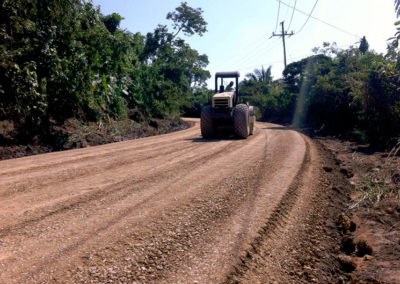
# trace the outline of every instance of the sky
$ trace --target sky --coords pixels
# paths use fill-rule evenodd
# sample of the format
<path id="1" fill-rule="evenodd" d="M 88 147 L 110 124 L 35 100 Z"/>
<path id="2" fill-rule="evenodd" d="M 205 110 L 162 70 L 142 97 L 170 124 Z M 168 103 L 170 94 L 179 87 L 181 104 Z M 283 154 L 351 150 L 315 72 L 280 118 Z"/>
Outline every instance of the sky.
<path id="1" fill-rule="evenodd" d="M 338 47 L 346 48 L 352 45 L 358 46 L 361 37 L 366 36 L 370 48 L 380 53 L 384 53 L 386 49 L 387 39 L 395 34 L 394 22 L 396 21 L 393 0 L 280 0 L 281 4 L 276 0 L 249 0 L 243 1 L 221 0 L 187 0 L 188 5 L 194 8 L 202 8 L 204 18 L 208 24 L 208 32 L 201 37 L 197 35 L 187 37 L 182 34 L 179 35 L 201 54 L 207 54 L 210 62 L 207 68 L 211 73 L 212 77 L 208 82 L 208 87 L 213 88 L 213 77 L 216 71 L 239 71 L 242 79 L 250 72 L 256 69 L 272 67 L 272 73 L 275 79 L 282 77 L 282 72 L 284 67 L 282 37 L 271 37 L 273 32 L 280 33 L 281 27 L 280 22 L 284 21 L 285 29 L 289 32 L 293 31 L 294 35 L 286 38 L 287 64 L 294 62 L 312 54 L 312 48 L 320 46 L 325 42 L 336 42 Z M 94 5 L 99 5 L 103 14 L 119 13 L 124 19 L 120 27 L 134 33 L 139 32 L 143 34 L 154 31 L 158 24 L 168 25 L 172 31 L 171 21 L 166 19 L 167 13 L 174 10 L 183 1 L 173 0 L 93 0 Z M 307 19 L 316 2 L 312 16 L 322 21 L 311 18 Z M 296 2 L 296 9 L 303 11 L 306 15 L 292 9 Z"/>

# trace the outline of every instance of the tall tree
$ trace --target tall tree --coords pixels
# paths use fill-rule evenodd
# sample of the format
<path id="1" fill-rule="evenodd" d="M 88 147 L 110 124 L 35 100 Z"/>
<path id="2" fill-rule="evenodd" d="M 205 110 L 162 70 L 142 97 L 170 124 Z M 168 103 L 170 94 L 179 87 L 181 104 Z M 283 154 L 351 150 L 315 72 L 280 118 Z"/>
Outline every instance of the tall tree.
<path id="1" fill-rule="evenodd" d="M 142 59 L 146 60 L 156 55 L 160 50 L 167 49 L 172 45 L 180 46 L 182 40 L 174 40 L 181 31 L 183 31 L 185 35 L 190 36 L 196 33 L 201 36 L 207 31 L 207 23 L 202 16 L 203 10 L 200 8 L 189 7 L 185 1 L 172 12 L 169 12 L 166 18 L 173 21 L 172 27 L 175 31 L 174 35 L 169 31 L 166 25 L 158 25 L 154 32 L 146 35 L 147 38 L 145 51 Z"/>
<path id="2" fill-rule="evenodd" d="M 172 38 L 175 38 L 182 30 L 185 35 L 189 36 L 196 33 L 201 36 L 207 31 L 207 23 L 202 16 L 203 10 L 200 8 L 193 8 L 187 5 L 187 2 L 182 2 L 180 6 L 176 8 L 176 10 L 168 13 L 166 18 L 173 21 L 173 27 L 176 31 Z"/>
<path id="3" fill-rule="evenodd" d="M 364 35 L 360 42 L 359 50 L 360 50 L 362 54 L 364 54 L 368 51 L 369 47 L 369 45 L 367 41 L 365 36 Z"/>

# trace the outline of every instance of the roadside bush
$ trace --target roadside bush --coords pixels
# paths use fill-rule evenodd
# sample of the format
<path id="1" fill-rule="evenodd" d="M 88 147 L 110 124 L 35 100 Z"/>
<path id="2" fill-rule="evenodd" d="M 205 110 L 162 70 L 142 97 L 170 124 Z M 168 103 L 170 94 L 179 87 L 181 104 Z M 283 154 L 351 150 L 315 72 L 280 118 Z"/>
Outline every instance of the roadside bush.
<path id="1" fill-rule="evenodd" d="M 119 14 L 104 15 L 90 1 L 76 0 L 41 1 L 31 0 L 3 0 L 0 7 L 0 120 L 11 120 L 20 134 L 18 140 L 26 142 L 38 135 L 44 137 L 51 136 L 50 125 L 56 124 L 61 125 L 68 119 L 73 117 L 84 121 L 97 121 L 127 118 L 129 109 L 137 109 L 147 117 L 161 118 L 180 115 L 181 108 L 184 104 L 188 110 L 195 101 L 192 89 L 203 85 L 210 75 L 208 71 L 204 70 L 208 63 L 208 56 L 200 54 L 177 36 L 180 30 L 191 35 L 196 33 L 202 35 L 206 30 L 206 23 L 201 17 L 202 9 L 193 9 L 183 2 L 169 18 L 174 22 L 175 34 L 171 33 L 166 26 L 158 26 L 155 31 L 144 36 L 139 33 L 134 34 L 118 28 L 122 18 Z"/>
<path id="2" fill-rule="evenodd" d="M 320 134 L 336 135 L 369 143 L 373 146 L 382 149 L 391 148 L 400 136 L 400 57 L 397 46 L 389 43 L 387 55 L 382 55 L 368 50 L 365 44 L 363 50 L 353 47 L 343 50 L 338 49 L 335 44 L 324 43 L 323 48 L 314 48 L 319 54 L 289 64 L 283 72 L 283 80 L 273 81 L 271 76 L 266 80 L 260 80 L 257 74 L 262 74 L 263 70 L 257 70 L 241 83 L 241 89 L 245 99 L 259 108 L 262 114 L 261 119 L 273 122 L 290 123 L 295 127 L 310 128 Z"/>

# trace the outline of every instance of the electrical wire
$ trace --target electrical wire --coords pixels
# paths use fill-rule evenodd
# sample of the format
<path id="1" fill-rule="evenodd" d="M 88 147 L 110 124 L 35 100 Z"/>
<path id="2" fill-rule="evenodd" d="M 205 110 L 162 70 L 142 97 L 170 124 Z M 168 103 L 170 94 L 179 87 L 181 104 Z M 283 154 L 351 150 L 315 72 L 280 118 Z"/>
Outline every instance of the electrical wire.
<path id="1" fill-rule="evenodd" d="M 279 2 L 278 11 L 276 22 L 275 33 L 277 30 L 279 20 L 280 8 L 281 4 L 281 0 L 276 0 Z"/>
<path id="2" fill-rule="evenodd" d="M 246 67 L 243 68 L 238 70 L 239 71 L 243 71 L 252 69 L 262 66 L 260 67 L 269 66 L 273 66 L 274 64 L 283 63 L 284 61 L 285 60 L 280 60 L 278 61 L 270 62 L 257 65 L 256 66 Z M 306 54 L 308 55 L 305 55 L 293 58 L 291 59 L 294 60 L 301 59 L 307 57 L 311 55 Z"/>
<path id="3" fill-rule="evenodd" d="M 309 14 L 307 19 L 303 25 L 300 29 L 301 30 L 296 31 L 296 34 L 300 33 L 306 25 L 308 22 L 310 18 L 311 17 L 314 10 L 319 0 L 316 0 L 316 1 L 310 13 L 311 14 Z"/>
<path id="4" fill-rule="evenodd" d="M 250 42 L 246 43 L 247 44 L 238 49 L 234 49 L 236 50 L 231 54 L 230 53 L 229 57 L 230 55 L 229 60 L 232 60 L 232 58 L 235 58 L 243 52 L 249 49 L 249 46 L 253 46 L 261 44 L 261 43 L 264 39 L 263 37 L 259 37 L 254 40 Z"/>
<path id="5" fill-rule="evenodd" d="M 266 63 L 253 66 L 249 67 L 242 67 L 244 68 L 237 70 L 240 71 L 245 71 L 249 70 L 254 71 L 254 69 L 261 67 L 268 66 L 273 66 L 275 64 L 283 62 L 283 60 L 279 61 L 278 61 Z"/>
<path id="6" fill-rule="evenodd" d="M 285 23 L 288 16 L 290 9 L 291 8 L 287 7 L 284 19 L 284 21 Z M 291 0 L 289 0 L 289 5 L 291 5 Z"/>
<path id="7" fill-rule="evenodd" d="M 295 0 L 295 3 L 294 4 L 292 13 L 289 25 L 287 29 L 288 30 L 289 30 L 293 19 L 294 13 L 296 9 L 297 0 Z"/>
<path id="8" fill-rule="evenodd" d="M 278 38 L 276 41 L 271 43 L 270 45 L 265 48 L 261 50 L 257 53 L 252 54 L 250 57 L 245 58 L 237 65 L 239 68 L 245 64 L 250 61 L 252 61 L 255 59 L 257 59 L 265 57 L 278 47 L 280 42 Z"/>
<path id="9" fill-rule="evenodd" d="M 265 63 L 256 65 L 257 66 L 245 67 L 244 67 L 238 70 L 239 71 L 244 71 L 256 68 L 262 66 L 268 66 L 284 62 L 284 60 L 280 60 L 278 61 Z M 304 54 L 306 55 L 298 56 L 290 59 L 293 63 L 295 60 L 302 59 L 312 56 L 316 55 L 318 54 Z M 336 46 L 336 48 L 341 50 L 349 48 L 353 46 L 354 46 L 354 44 L 350 44 L 348 45 Z"/>
<path id="10" fill-rule="evenodd" d="M 358 39 L 360 38 L 360 36 L 356 34 L 354 34 L 350 32 L 336 26 L 327 22 L 316 17 L 311 15 L 310 18 L 311 18 L 335 29 L 342 32 L 354 37 Z M 275 0 L 278 1 L 284 5 L 295 9 L 296 11 L 305 15 L 308 16 L 309 14 L 284 2 L 280 0 Z"/>
<path id="11" fill-rule="evenodd" d="M 265 47 L 266 43 L 268 47 L 268 41 L 264 41 L 257 45 L 258 46 L 252 45 L 252 47 L 250 51 L 250 47 L 247 52 L 243 54 L 243 52 L 238 54 L 237 55 L 237 56 L 229 58 L 230 59 L 225 62 L 229 64 L 224 64 L 225 67 L 229 67 L 224 69 L 229 69 L 230 66 L 236 66 L 237 64 L 237 62 L 241 62 L 244 57 L 247 57 L 253 54 L 260 49 Z"/>
<path id="12" fill-rule="evenodd" d="M 243 57 L 245 53 L 246 57 L 250 51 L 250 54 L 255 48 L 259 48 L 264 45 L 267 44 L 264 37 L 258 37 L 258 38 L 243 46 L 239 49 L 235 50 L 232 54 L 226 54 L 226 59 L 225 59 L 223 64 L 222 64 L 221 68 L 227 70 L 231 67 L 229 66 L 234 66 L 234 63 L 240 61 Z"/>
<path id="13" fill-rule="evenodd" d="M 237 68 L 237 67 L 250 60 L 257 56 L 261 56 L 260 55 L 261 50 L 263 55 L 266 51 L 270 51 L 274 48 L 275 48 L 277 42 L 279 42 L 279 39 L 275 39 L 275 41 L 272 41 L 270 42 L 266 45 L 261 45 L 256 49 L 249 53 L 248 53 L 239 60 L 235 62 L 230 62 L 232 63 L 228 66 L 235 67 L 236 70 Z"/>

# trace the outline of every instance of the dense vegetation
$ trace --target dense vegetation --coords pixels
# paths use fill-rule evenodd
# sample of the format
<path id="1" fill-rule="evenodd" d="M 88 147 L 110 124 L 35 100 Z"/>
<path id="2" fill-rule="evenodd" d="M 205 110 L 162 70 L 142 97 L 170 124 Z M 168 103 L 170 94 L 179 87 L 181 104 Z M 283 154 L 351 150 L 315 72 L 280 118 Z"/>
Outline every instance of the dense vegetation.
<path id="1" fill-rule="evenodd" d="M 283 79 L 274 81 L 271 76 L 271 69 L 262 68 L 246 75 L 246 79 L 241 82 L 241 92 L 249 102 L 256 106 L 258 115 L 261 119 L 271 121 L 283 123 L 289 123 L 296 127 L 309 128 L 321 134 L 333 134 L 369 143 L 374 147 L 385 148 L 393 146 L 400 138 L 400 54 L 399 50 L 400 30 L 400 21 L 396 22 L 397 32 L 393 37 L 389 39 L 386 54 L 379 54 L 369 49 L 369 45 L 365 37 L 361 38 L 359 47 L 351 47 L 345 50 L 338 49 L 336 44 L 324 43 L 322 47 L 313 49 L 315 55 L 290 64 L 283 72 Z M 400 0 L 395 0 L 395 11 L 400 17 Z"/>
<path id="2" fill-rule="evenodd" d="M 344 50 L 338 49 L 335 44 L 324 43 L 323 47 L 314 49 L 315 55 L 289 64 L 283 73 L 283 80 L 272 81 L 270 69 L 256 70 L 242 82 L 242 94 L 259 109 L 259 114 L 264 120 L 291 123 L 296 127 L 307 127 L 316 130 L 320 133 L 339 135 L 358 139 L 379 147 L 386 147 L 394 144 L 396 138 L 400 137 L 400 54 L 395 42 L 389 43 L 386 55 L 367 50 L 369 45 L 364 37 L 359 47 L 354 47 Z"/>
<path id="3" fill-rule="evenodd" d="M 18 140 L 27 143 L 35 136 L 45 140 L 52 125 L 60 125 L 67 119 L 73 117 L 83 121 L 99 121 L 138 116 L 163 118 L 169 116 L 179 116 L 181 107 L 190 106 L 192 92 L 200 93 L 204 90 L 205 80 L 211 75 L 204 69 L 208 63 L 208 58 L 190 47 L 186 42 L 178 37 L 180 32 L 186 35 L 201 34 L 207 31 L 207 24 L 202 17 L 202 10 L 189 7 L 186 3 L 182 3 L 175 11 L 168 13 L 167 18 L 172 21 L 174 31 L 169 31 L 167 26 L 160 25 L 151 33 L 144 35 L 138 33 L 134 34 L 118 28 L 122 18 L 118 14 L 104 15 L 92 3 L 81 0 L 4 0 L 0 6 L 0 120 L 11 120 L 18 130 Z"/>

